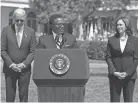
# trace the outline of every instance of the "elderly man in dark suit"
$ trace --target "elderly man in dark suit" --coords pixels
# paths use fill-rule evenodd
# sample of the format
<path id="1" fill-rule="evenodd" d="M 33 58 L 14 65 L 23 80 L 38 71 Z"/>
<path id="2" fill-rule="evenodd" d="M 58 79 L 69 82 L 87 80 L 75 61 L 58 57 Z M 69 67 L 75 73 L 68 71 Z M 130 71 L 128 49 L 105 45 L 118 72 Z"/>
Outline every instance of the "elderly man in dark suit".
<path id="1" fill-rule="evenodd" d="M 75 48 L 77 47 L 76 42 L 76 37 L 74 35 L 70 34 L 66 31 L 65 30 L 64 19 L 62 15 L 60 14 L 55 14 L 51 16 L 50 19 L 49 23 L 50 23 L 51 32 L 47 35 L 44 35 L 39 38 L 38 48 L 44 48 L 42 49 L 51 48 L 55 48 L 59 49 L 68 48 Z"/>
<path id="2" fill-rule="evenodd" d="M 4 28 L 3 29 L 1 36 L 1 55 L 4 62 L 3 71 L 5 75 L 6 93 L 6 101 L 9 102 L 14 102 L 15 98 L 16 90 L 16 83 L 18 79 L 19 96 L 20 102 L 27 102 L 28 100 L 28 88 L 30 80 L 31 70 L 31 62 L 33 61 L 34 55 L 34 51 L 36 46 L 36 42 L 34 30 L 24 25 L 26 14 L 25 10 L 19 8 L 15 10 L 13 14 L 13 18 L 14 24 L 11 25 Z"/>

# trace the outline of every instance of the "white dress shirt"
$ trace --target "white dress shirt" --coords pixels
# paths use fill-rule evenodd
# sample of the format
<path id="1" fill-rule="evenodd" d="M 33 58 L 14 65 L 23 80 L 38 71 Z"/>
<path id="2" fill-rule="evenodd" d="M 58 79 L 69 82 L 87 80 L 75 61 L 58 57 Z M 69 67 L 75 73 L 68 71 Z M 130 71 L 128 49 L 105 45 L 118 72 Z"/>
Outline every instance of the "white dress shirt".
<path id="1" fill-rule="evenodd" d="M 123 53 L 126 46 L 127 40 L 128 40 L 128 36 L 126 35 L 125 39 L 120 38 L 120 48 L 122 53 Z"/>
<path id="2" fill-rule="evenodd" d="M 20 47 L 23 36 L 23 34 L 24 26 L 21 27 L 19 31 L 17 25 L 15 25 L 16 35 L 16 36 L 19 35 L 20 37 L 19 41 L 17 40 L 19 48 Z"/>

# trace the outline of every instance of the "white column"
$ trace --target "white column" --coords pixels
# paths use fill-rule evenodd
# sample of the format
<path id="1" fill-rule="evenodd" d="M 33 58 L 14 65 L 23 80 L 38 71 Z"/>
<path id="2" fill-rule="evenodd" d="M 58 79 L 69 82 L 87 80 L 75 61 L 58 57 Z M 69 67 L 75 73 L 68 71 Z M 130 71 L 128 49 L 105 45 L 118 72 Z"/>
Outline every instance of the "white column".
<path id="1" fill-rule="evenodd" d="M 91 20 L 90 30 L 89 35 L 89 40 L 93 40 L 92 39 L 94 35 L 93 34 L 93 24 Z"/>
<path id="2" fill-rule="evenodd" d="M 83 26 L 82 22 L 79 26 L 79 30 L 80 34 L 79 36 L 79 40 L 82 40 L 83 42 L 83 27 L 81 26 Z"/>

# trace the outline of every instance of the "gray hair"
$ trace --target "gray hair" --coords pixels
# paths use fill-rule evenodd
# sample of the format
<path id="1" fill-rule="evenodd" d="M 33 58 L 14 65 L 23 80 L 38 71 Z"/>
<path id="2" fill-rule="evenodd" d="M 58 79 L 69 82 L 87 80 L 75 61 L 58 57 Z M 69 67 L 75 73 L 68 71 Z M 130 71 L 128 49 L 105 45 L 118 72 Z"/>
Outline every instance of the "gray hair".
<path id="1" fill-rule="evenodd" d="M 17 16 L 17 17 L 20 16 L 18 17 L 23 17 L 25 19 L 26 18 L 26 14 L 25 10 L 21 8 L 17 8 L 13 13 L 13 18 Z"/>

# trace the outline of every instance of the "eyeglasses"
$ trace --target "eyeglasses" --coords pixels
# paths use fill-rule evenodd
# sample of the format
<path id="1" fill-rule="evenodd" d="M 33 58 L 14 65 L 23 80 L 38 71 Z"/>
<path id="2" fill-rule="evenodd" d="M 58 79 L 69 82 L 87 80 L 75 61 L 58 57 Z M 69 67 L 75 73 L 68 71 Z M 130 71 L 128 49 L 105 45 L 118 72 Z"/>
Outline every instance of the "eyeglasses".
<path id="1" fill-rule="evenodd" d="M 57 27 L 57 28 L 64 27 L 64 23 L 60 23 L 58 24 L 51 24 L 53 25 Z"/>
<path id="2" fill-rule="evenodd" d="M 18 22 L 21 21 L 19 22 L 24 22 L 24 20 L 20 19 L 18 19 L 14 21 Z"/>

